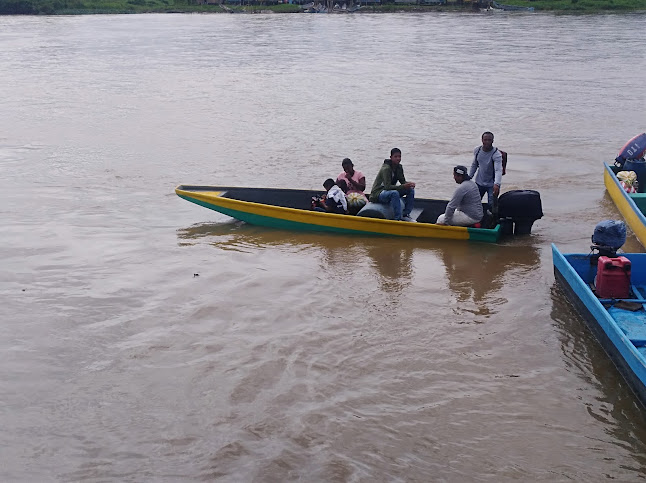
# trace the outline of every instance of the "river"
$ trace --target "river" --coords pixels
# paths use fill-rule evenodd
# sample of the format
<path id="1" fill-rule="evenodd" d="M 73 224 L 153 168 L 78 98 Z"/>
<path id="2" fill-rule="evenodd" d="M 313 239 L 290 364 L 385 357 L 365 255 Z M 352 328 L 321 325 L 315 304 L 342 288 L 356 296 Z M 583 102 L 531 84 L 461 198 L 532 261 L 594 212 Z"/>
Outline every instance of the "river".
<path id="1" fill-rule="evenodd" d="M 549 243 L 555 242 L 563 251 L 587 252 L 596 222 L 620 217 L 602 186 L 602 161 L 612 161 L 625 142 L 646 129 L 644 14 L 564 16 L 546 14 L 406 13 L 365 15 L 145 15 L 53 17 L 0 17 L 0 142 L 1 198 L 0 354 L 0 480 L 5 481 L 557 481 L 633 481 L 646 478 L 646 424 L 643 409 L 554 281 Z M 248 226 L 177 198 L 173 190 L 180 183 L 320 189 L 323 179 L 341 172 L 341 159 L 349 156 L 370 182 L 392 147 L 401 147 L 407 177 L 417 183 L 417 196 L 448 198 L 454 189 L 451 166 L 467 163 L 485 130 L 494 131 L 496 145 L 510 154 L 502 190 L 533 188 L 541 193 L 544 215 L 531 234 L 496 245 L 287 232 Z M 624 249 L 644 251 L 631 234 Z"/>

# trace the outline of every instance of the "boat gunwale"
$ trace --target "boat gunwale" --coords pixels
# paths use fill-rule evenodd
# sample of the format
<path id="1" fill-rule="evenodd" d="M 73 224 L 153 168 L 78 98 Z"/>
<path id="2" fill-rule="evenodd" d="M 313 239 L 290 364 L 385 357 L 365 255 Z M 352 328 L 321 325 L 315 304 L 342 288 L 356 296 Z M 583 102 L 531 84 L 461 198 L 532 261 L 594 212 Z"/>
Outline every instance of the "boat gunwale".
<path id="1" fill-rule="evenodd" d="M 594 294 L 572 265 L 569 258 L 574 257 L 588 258 L 590 254 L 574 253 L 563 254 L 552 242 L 552 256 L 556 281 L 561 284 L 569 302 L 573 304 L 618 370 L 644 408 L 646 408 L 646 358 L 626 335 L 617 322 Z"/>
<path id="2" fill-rule="evenodd" d="M 271 212 L 280 213 L 287 216 L 272 216 L 272 218 L 285 220 L 290 222 L 303 223 L 293 218 L 302 217 L 305 213 L 308 218 L 322 222 L 313 225 L 331 229 L 340 229 L 358 234 L 364 234 L 394 236 L 404 236 L 420 238 L 436 238 L 459 239 L 489 243 L 498 243 L 502 233 L 500 224 L 491 229 L 452 226 L 429 223 L 412 223 L 403 221 L 364 217 L 351 216 L 350 220 L 354 222 L 358 221 L 365 229 L 353 227 L 345 229 L 339 226 L 339 220 L 343 224 L 349 220 L 344 215 L 313 211 L 302 208 L 285 207 L 264 203 L 239 200 L 222 196 L 209 196 L 208 193 L 219 192 L 230 190 L 253 190 L 313 193 L 320 191 L 283 188 L 260 188 L 194 185 L 179 185 L 174 189 L 177 195 L 189 201 L 196 199 L 216 206 L 227 205 L 231 209 L 249 207 L 260 207 Z M 412 234 L 389 233 L 388 229 L 394 227 L 404 228 Z M 427 236 L 427 232 L 435 232 L 439 236 Z M 215 200 L 224 200 L 223 203 L 215 204 Z M 420 199 L 430 201 L 446 201 L 444 200 Z M 251 213 L 250 210 L 241 210 L 247 213 Z M 344 216 L 341 220 L 338 216 Z M 447 236 L 442 236 L 444 232 Z"/>
<path id="3" fill-rule="evenodd" d="M 615 173 L 612 168 L 608 163 L 604 162 L 604 184 L 614 204 L 628 224 L 642 245 L 646 247 L 646 217 L 631 197 L 622 187 Z M 628 204 L 629 212 L 625 212 L 626 207 L 620 206 L 617 198 Z M 635 225 L 633 216 L 637 218 L 639 225 Z M 612 183 L 609 187 L 609 182 Z"/>

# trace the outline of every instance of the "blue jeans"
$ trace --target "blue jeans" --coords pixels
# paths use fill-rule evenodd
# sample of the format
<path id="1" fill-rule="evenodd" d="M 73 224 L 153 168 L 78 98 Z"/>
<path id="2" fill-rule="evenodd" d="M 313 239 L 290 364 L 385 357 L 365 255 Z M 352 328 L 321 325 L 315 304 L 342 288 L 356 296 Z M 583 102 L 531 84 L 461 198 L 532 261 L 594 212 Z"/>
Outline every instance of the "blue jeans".
<path id="1" fill-rule="evenodd" d="M 493 185 L 491 186 L 483 186 L 478 184 L 477 186 L 478 186 L 481 198 L 483 197 L 486 192 L 488 196 L 488 204 L 489 210 L 493 212 L 493 204 L 494 200 L 493 191 Z"/>
<path id="2" fill-rule="evenodd" d="M 413 208 L 414 202 L 414 189 L 408 189 L 401 193 L 395 190 L 384 190 L 379 194 L 378 199 L 379 203 L 389 204 L 393 210 L 395 220 L 400 220 L 404 217 L 409 216 Z M 400 198 L 404 196 L 404 210 L 402 211 Z"/>

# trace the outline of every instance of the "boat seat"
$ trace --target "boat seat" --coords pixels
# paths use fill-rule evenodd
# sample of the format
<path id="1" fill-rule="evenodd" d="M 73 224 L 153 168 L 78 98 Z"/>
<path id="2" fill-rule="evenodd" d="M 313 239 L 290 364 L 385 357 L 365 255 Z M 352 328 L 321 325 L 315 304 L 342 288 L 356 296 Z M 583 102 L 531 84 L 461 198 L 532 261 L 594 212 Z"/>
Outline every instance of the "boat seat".
<path id="1" fill-rule="evenodd" d="M 617 308 L 611 307 L 607 311 L 613 318 L 624 333 L 631 341 L 636 346 L 646 346 L 646 312 L 632 312 Z"/>
<path id="2" fill-rule="evenodd" d="M 633 201 L 636 205 L 639 210 L 640 210 L 643 214 L 646 209 L 646 193 L 629 193 L 628 195 Z"/>

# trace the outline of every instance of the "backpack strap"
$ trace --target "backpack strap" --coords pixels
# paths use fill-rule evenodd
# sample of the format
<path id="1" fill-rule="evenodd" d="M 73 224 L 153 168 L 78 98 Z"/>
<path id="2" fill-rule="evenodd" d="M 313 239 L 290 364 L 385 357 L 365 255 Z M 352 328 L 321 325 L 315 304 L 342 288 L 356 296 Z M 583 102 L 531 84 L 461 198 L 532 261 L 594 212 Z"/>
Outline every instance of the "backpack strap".
<path id="1" fill-rule="evenodd" d="M 503 159 L 503 174 L 505 174 L 506 167 L 507 161 L 507 153 L 503 151 L 500 151 Z M 477 161 L 478 156 L 480 152 L 482 146 L 480 146 L 477 151 L 474 158 L 474 161 Z M 497 146 L 491 156 L 493 157 L 494 154 L 499 151 Z"/>
<path id="2" fill-rule="evenodd" d="M 477 158 L 481 150 L 482 146 L 480 146 L 479 148 L 478 146 L 478 151 L 476 152 L 474 160 L 477 160 Z M 493 154 L 492 152 L 492 157 L 498 150 L 498 148 L 495 148 Z"/>
<path id="3" fill-rule="evenodd" d="M 505 175 L 506 173 L 507 157 L 507 153 L 504 151 L 500 151 L 502 158 L 502 175 Z M 482 146 L 480 146 L 477 151 L 474 158 L 474 162 L 476 162 Z M 499 150 L 496 146 L 493 153 L 492 154 L 492 158 L 495 153 L 499 151 Z"/>

